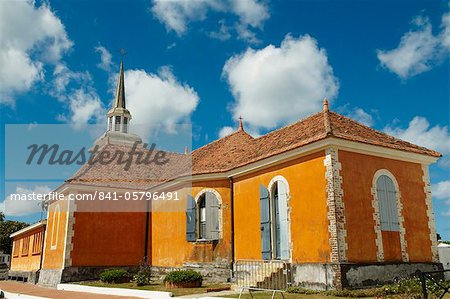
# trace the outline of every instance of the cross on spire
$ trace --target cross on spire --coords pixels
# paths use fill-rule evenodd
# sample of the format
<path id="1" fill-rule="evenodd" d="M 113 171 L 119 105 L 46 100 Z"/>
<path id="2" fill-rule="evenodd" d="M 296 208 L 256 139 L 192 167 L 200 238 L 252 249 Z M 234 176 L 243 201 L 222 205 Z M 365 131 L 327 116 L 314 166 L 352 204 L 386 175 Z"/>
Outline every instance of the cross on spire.
<path id="1" fill-rule="evenodd" d="M 239 118 L 239 130 L 244 130 L 243 125 L 243 120 L 242 116 L 239 116 L 238 120 Z"/>

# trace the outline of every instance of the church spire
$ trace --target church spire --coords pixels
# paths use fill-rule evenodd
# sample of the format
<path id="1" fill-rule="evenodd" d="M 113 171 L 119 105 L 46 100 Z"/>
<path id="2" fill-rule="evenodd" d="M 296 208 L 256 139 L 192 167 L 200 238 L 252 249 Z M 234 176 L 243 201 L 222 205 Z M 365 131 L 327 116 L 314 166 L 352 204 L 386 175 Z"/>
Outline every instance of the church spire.
<path id="1" fill-rule="evenodd" d="M 123 62 L 121 59 L 119 76 L 117 84 L 115 97 L 114 104 L 113 108 L 121 108 L 125 109 L 126 108 L 125 95 L 124 76 L 123 66 Z"/>
<path id="2" fill-rule="evenodd" d="M 124 70 L 123 66 L 123 62 L 121 59 L 120 69 L 113 106 L 107 113 L 108 123 L 107 130 L 117 132 L 128 133 L 129 122 L 132 118 L 130 112 L 126 108 L 125 93 Z"/>

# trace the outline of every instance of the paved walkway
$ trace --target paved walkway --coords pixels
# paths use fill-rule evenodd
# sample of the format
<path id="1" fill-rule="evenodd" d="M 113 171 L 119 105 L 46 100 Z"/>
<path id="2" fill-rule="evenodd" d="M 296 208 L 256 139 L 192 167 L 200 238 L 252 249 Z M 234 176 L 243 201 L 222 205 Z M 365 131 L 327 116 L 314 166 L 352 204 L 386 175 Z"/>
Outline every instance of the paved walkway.
<path id="1" fill-rule="evenodd" d="M 130 297 L 107 295 L 100 295 L 96 294 L 86 293 L 67 291 L 62 291 L 54 289 L 46 288 L 27 283 L 18 282 L 10 281 L 0 281 L 0 290 L 7 292 L 28 295 L 47 298 L 58 299 L 81 299 L 85 298 L 92 299 L 136 299 L 136 297 Z"/>

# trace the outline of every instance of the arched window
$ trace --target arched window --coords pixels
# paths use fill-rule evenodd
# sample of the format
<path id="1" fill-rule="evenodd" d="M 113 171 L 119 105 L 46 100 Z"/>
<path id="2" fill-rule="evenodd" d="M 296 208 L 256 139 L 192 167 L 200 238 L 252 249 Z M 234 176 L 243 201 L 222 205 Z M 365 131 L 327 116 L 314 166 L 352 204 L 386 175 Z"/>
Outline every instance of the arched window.
<path id="1" fill-rule="evenodd" d="M 209 191 L 202 191 L 197 197 L 197 203 L 192 196 L 188 196 L 187 200 L 186 217 L 186 237 L 188 241 L 205 240 L 219 240 L 221 231 L 220 218 L 221 207 L 217 192 Z"/>
<path id="2" fill-rule="evenodd" d="M 377 197 L 379 205 L 380 221 L 381 231 L 400 231 L 400 227 L 398 217 L 397 198 L 396 191 L 394 183 L 392 179 L 386 175 L 380 175 L 377 180 L 376 185 Z"/>
<path id="3" fill-rule="evenodd" d="M 121 117 L 122 116 L 115 116 L 115 129 L 113 130 L 117 131 L 120 131 Z"/>
<path id="4" fill-rule="evenodd" d="M 127 133 L 128 131 L 128 118 L 126 117 L 124 117 L 123 130 L 124 133 Z"/>
<path id="5" fill-rule="evenodd" d="M 269 189 L 261 185 L 260 188 L 260 214 L 261 236 L 261 241 L 262 255 L 263 259 L 276 259 L 287 260 L 290 258 L 289 233 L 288 199 L 289 197 L 288 193 L 289 187 L 287 180 L 283 177 L 277 175 L 269 184 Z"/>

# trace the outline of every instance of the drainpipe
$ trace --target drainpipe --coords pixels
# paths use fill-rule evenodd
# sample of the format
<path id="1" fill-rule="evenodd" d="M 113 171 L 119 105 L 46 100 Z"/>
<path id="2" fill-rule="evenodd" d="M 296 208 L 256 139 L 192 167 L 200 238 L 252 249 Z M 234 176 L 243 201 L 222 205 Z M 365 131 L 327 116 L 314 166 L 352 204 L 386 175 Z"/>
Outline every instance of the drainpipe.
<path id="1" fill-rule="evenodd" d="M 42 238 L 41 253 L 40 259 L 39 270 L 38 269 L 39 274 L 39 276 L 42 269 L 43 262 L 45 239 L 46 225 L 44 225 L 43 228 Z"/>
<path id="2" fill-rule="evenodd" d="M 235 247 L 234 230 L 234 184 L 233 177 L 229 177 L 230 185 L 230 199 L 231 219 L 231 261 L 232 259 L 231 266 L 231 273 L 232 273 L 231 277 L 233 277 L 233 268 L 235 256 Z"/>
<path id="3" fill-rule="evenodd" d="M 147 266 L 148 262 L 148 251 L 149 233 L 150 214 L 150 200 L 148 200 L 146 204 L 146 215 L 145 234 L 144 253 L 144 262 Z"/>

